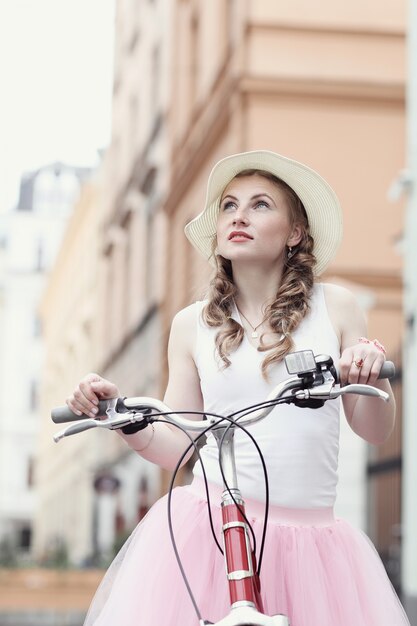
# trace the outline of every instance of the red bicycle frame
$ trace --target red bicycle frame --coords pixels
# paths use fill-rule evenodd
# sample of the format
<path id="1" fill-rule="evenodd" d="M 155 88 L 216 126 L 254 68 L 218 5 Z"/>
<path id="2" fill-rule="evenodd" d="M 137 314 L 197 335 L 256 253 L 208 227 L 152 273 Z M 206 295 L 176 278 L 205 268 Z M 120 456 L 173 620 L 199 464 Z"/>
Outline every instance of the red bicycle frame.
<path id="1" fill-rule="evenodd" d="M 234 425 L 215 427 L 212 431 L 219 448 L 219 457 L 225 481 L 225 488 L 222 495 L 221 505 L 222 509 L 222 529 L 225 561 L 231 606 L 231 611 L 229 615 L 214 626 L 290 626 L 288 618 L 284 615 L 266 616 L 263 610 L 260 581 L 257 571 L 256 556 L 251 546 L 249 525 L 245 518 L 245 510 L 244 501 L 238 487 L 234 453 Z"/>
<path id="2" fill-rule="evenodd" d="M 251 604 L 263 613 L 263 608 L 260 593 L 260 583 L 257 571 L 256 557 L 251 547 L 248 526 L 244 518 L 244 501 L 235 493 L 234 500 L 226 495 L 222 498 L 222 513 L 223 523 L 222 527 L 226 565 L 226 571 L 232 608 L 245 603 L 246 607 Z M 236 501 L 239 507 L 236 506 Z"/>

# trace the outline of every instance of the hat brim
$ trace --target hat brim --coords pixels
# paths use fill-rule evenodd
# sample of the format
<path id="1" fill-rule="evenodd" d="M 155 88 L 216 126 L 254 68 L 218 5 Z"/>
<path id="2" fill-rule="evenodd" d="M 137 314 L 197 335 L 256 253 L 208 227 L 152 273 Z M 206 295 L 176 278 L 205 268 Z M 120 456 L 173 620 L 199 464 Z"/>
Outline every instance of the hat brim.
<path id="1" fill-rule="evenodd" d="M 314 273 L 317 277 L 323 272 L 335 255 L 340 244 L 342 236 L 342 214 L 340 204 L 335 193 L 328 183 L 316 172 L 303 164 L 270 151 L 252 151 L 228 156 L 217 163 L 210 174 L 208 182 L 205 207 L 199 215 L 186 225 L 185 234 L 194 247 L 208 260 L 213 260 L 213 240 L 216 234 L 216 226 L 221 196 L 225 188 L 236 175 L 247 169 L 255 169 L 269 172 L 286 182 L 296 193 L 304 205 L 314 243 L 314 253 L 317 262 L 314 268 Z"/>

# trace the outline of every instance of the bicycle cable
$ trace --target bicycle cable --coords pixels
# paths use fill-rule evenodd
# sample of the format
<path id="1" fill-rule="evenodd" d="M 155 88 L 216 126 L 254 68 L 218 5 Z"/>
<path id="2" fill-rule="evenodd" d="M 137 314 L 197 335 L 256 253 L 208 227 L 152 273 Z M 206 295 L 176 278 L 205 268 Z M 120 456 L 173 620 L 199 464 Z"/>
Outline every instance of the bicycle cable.
<path id="1" fill-rule="evenodd" d="M 172 424 L 187 435 L 190 440 L 190 444 L 181 456 L 173 472 L 168 492 L 167 504 L 168 514 L 168 525 L 171 542 L 180 572 L 198 619 L 200 623 L 204 623 L 199 609 L 181 561 L 174 534 L 172 519 L 172 494 L 176 477 L 184 459 L 190 450 L 194 447 L 201 464 L 206 488 L 206 492 L 208 511 L 211 530 L 214 539 L 217 546 L 223 555 L 223 551 L 216 537 L 214 527 L 211 511 L 207 477 L 196 442 L 210 430 L 214 426 L 211 424 L 194 439 L 191 436 L 183 427 L 167 420 L 154 420 L 163 423 Z M 191 412 L 194 414 L 207 415 L 207 413 L 199 412 Z M 181 412 L 177 414 L 183 414 L 186 412 Z"/>
<path id="2" fill-rule="evenodd" d="M 184 459 L 191 449 L 194 448 L 201 463 L 206 491 L 208 513 L 212 535 L 218 548 L 223 556 L 223 551 L 218 541 L 215 533 L 211 509 L 210 499 L 207 476 L 197 445 L 198 440 L 211 431 L 216 424 L 209 424 L 194 440 L 185 428 L 168 420 L 156 420 L 152 419 L 153 422 L 160 422 L 174 425 L 185 434 L 190 440 L 190 444 L 185 450 L 178 461 L 172 475 L 168 492 L 167 504 L 168 514 L 168 525 L 171 542 L 180 572 L 197 616 L 201 623 L 203 622 L 202 617 L 183 566 L 174 535 L 172 519 L 172 494 L 176 477 Z M 233 426 L 233 418 L 195 411 L 193 412 L 178 412 L 177 414 L 182 415 L 188 413 L 203 415 L 217 418 L 222 421 L 230 421 L 229 427 Z M 238 505 L 237 505 L 250 529 L 253 537 L 253 541 L 256 543 L 252 528 L 249 521 Z M 152 417 L 162 417 L 170 414 L 168 412 L 162 413 L 154 413 Z M 247 431 L 242 425 L 236 424 L 242 430 Z"/>
<path id="3" fill-rule="evenodd" d="M 224 554 L 216 535 L 212 516 L 210 498 L 207 476 L 197 443 L 203 437 L 222 421 L 228 422 L 219 444 L 219 465 L 225 487 L 249 528 L 251 533 L 254 553 L 256 554 L 256 538 L 251 524 L 246 515 L 235 499 L 227 482 L 222 465 L 220 452 L 226 433 L 235 425 L 251 439 L 258 453 L 264 473 L 266 497 L 265 501 L 266 509 L 264 518 L 257 572 L 259 577 L 264 549 L 269 503 L 269 487 L 265 460 L 255 439 L 245 426 L 239 424 L 238 420 L 260 408 L 266 408 L 272 405 L 283 404 L 287 399 L 277 399 L 256 404 L 234 413 L 229 416 L 225 416 L 199 411 L 187 411 L 177 412 L 178 415 L 185 415 L 189 414 L 207 416 L 220 420 L 214 424 L 210 424 L 194 439 L 184 427 L 168 420 L 153 418 L 169 416 L 172 412 L 163 412 L 153 413 L 149 423 L 154 422 L 166 423 L 175 426 L 180 430 L 190 439 L 190 443 L 184 451 L 177 463 L 172 474 L 167 499 L 168 526 L 171 542 L 180 572 L 196 614 L 200 623 L 205 623 L 202 617 L 181 561 L 174 534 L 172 518 L 172 496 L 175 480 L 185 457 L 194 448 L 200 462 L 202 469 L 206 493 L 209 520 L 212 536 L 220 552 Z M 241 414 L 235 421 L 232 417 Z"/>
<path id="4" fill-rule="evenodd" d="M 223 445 L 224 439 L 227 433 L 234 424 L 239 427 L 251 440 L 254 445 L 260 459 L 264 475 L 265 493 L 265 510 L 262 528 L 261 539 L 258 559 L 257 574 L 259 577 L 261 569 L 265 543 L 269 509 L 269 485 L 268 474 L 264 457 L 258 443 L 251 433 L 243 426 L 238 423 L 238 420 L 241 419 L 252 412 L 260 408 L 266 408 L 270 406 L 277 406 L 280 404 L 284 404 L 286 399 L 279 398 L 256 404 L 227 416 L 233 420 L 226 428 L 222 436 L 219 448 Z M 224 473 L 220 455 L 219 457 L 219 465 L 223 480 L 231 498 L 247 524 L 251 532 L 253 544 L 253 550 L 256 555 L 256 538 L 251 524 L 243 511 L 235 499 L 227 483 Z M 235 420 L 232 418 L 240 413 L 243 413 Z"/>

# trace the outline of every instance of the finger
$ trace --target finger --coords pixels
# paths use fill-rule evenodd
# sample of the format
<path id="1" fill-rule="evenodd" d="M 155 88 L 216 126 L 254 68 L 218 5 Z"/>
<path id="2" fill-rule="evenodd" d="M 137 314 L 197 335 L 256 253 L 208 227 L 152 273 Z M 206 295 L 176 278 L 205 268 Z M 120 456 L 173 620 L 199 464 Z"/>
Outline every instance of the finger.
<path id="1" fill-rule="evenodd" d="M 339 374 L 340 380 L 340 386 L 344 386 L 349 383 L 348 382 L 350 366 L 346 364 L 340 367 L 340 376 Z"/>
<path id="2" fill-rule="evenodd" d="M 343 353 L 340 359 L 339 364 L 339 375 L 340 383 L 343 387 L 343 385 L 347 384 L 351 367 L 353 357 L 353 353 L 350 349 L 346 349 Z"/>
<path id="3" fill-rule="evenodd" d="M 360 368 L 359 369 L 353 360 L 350 366 L 347 379 L 347 383 L 350 384 L 356 384 L 359 382 Z"/>
<path id="4" fill-rule="evenodd" d="M 377 381 L 383 365 L 386 359 L 385 358 L 384 354 L 380 353 L 382 354 L 378 354 L 373 363 L 369 374 L 368 384 L 374 385 Z"/>
<path id="5" fill-rule="evenodd" d="M 84 406 L 79 402 L 75 399 L 74 395 L 66 399 L 66 403 L 70 410 L 75 413 L 75 414 L 80 416 L 84 414 L 86 414 L 86 410 Z"/>
<path id="6" fill-rule="evenodd" d="M 120 396 L 117 386 L 110 382 L 104 379 L 100 379 L 102 380 L 90 383 L 92 391 L 101 399 L 108 399 Z"/>
<path id="7" fill-rule="evenodd" d="M 95 417 L 99 408 L 91 401 L 86 397 L 84 391 L 79 387 L 77 387 L 73 394 L 74 399 L 74 403 L 77 409 L 81 410 L 85 414 L 91 417 Z"/>
<path id="8" fill-rule="evenodd" d="M 344 350 L 341 355 L 339 361 L 338 365 L 339 375 L 339 381 L 342 386 L 346 384 L 349 372 L 350 364 L 351 359 L 349 359 L 348 354 L 348 350 Z"/>
<path id="9" fill-rule="evenodd" d="M 361 367 L 357 369 L 358 374 L 358 378 L 357 382 L 361 384 L 368 384 L 369 376 L 372 368 L 373 358 L 366 354 L 354 360 L 354 364 L 357 368 L 357 364 L 363 363 Z"/>
<path id="10" fill-rule="evenodd" d="M 81 391 L 89 402 L 94 405 L 98 405 L 99 400 L 97 395 L 95 391 L 92 386 L 96 382 L 93 380 L 89 380 L 86 378 L 80 382 L 79 387 Z"/>
<path id="11" fill-rule="evenodd" d="M 355 354 L 352 358 L 352 360 L 349 371 L 348 381 L 350 384 L 354 384 L 363 383 L 368 378 L 368 374 L 366 372 L 366 357 L 367 357 L 366 353 L 361 352 Z"/>

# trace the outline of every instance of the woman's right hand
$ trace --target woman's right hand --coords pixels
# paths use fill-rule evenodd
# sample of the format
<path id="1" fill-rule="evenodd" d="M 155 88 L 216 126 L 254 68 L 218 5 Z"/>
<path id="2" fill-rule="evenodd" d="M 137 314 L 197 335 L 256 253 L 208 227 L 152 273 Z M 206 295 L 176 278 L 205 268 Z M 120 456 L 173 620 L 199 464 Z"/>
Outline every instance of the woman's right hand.
<path id="1" fill-rule="evenodd" d="M 79 384 L 75 389 L 72 395 L 66 400 L 66 404 L 75 414 L 80 415 L 84 414 L 93 418 L 97 416 L 98 409 L 97 407 L 99 400 L 119 397 L 120 393 L 116 385 L 105 379 L 95 373 L 90 373 L 81 380 Z"/>

